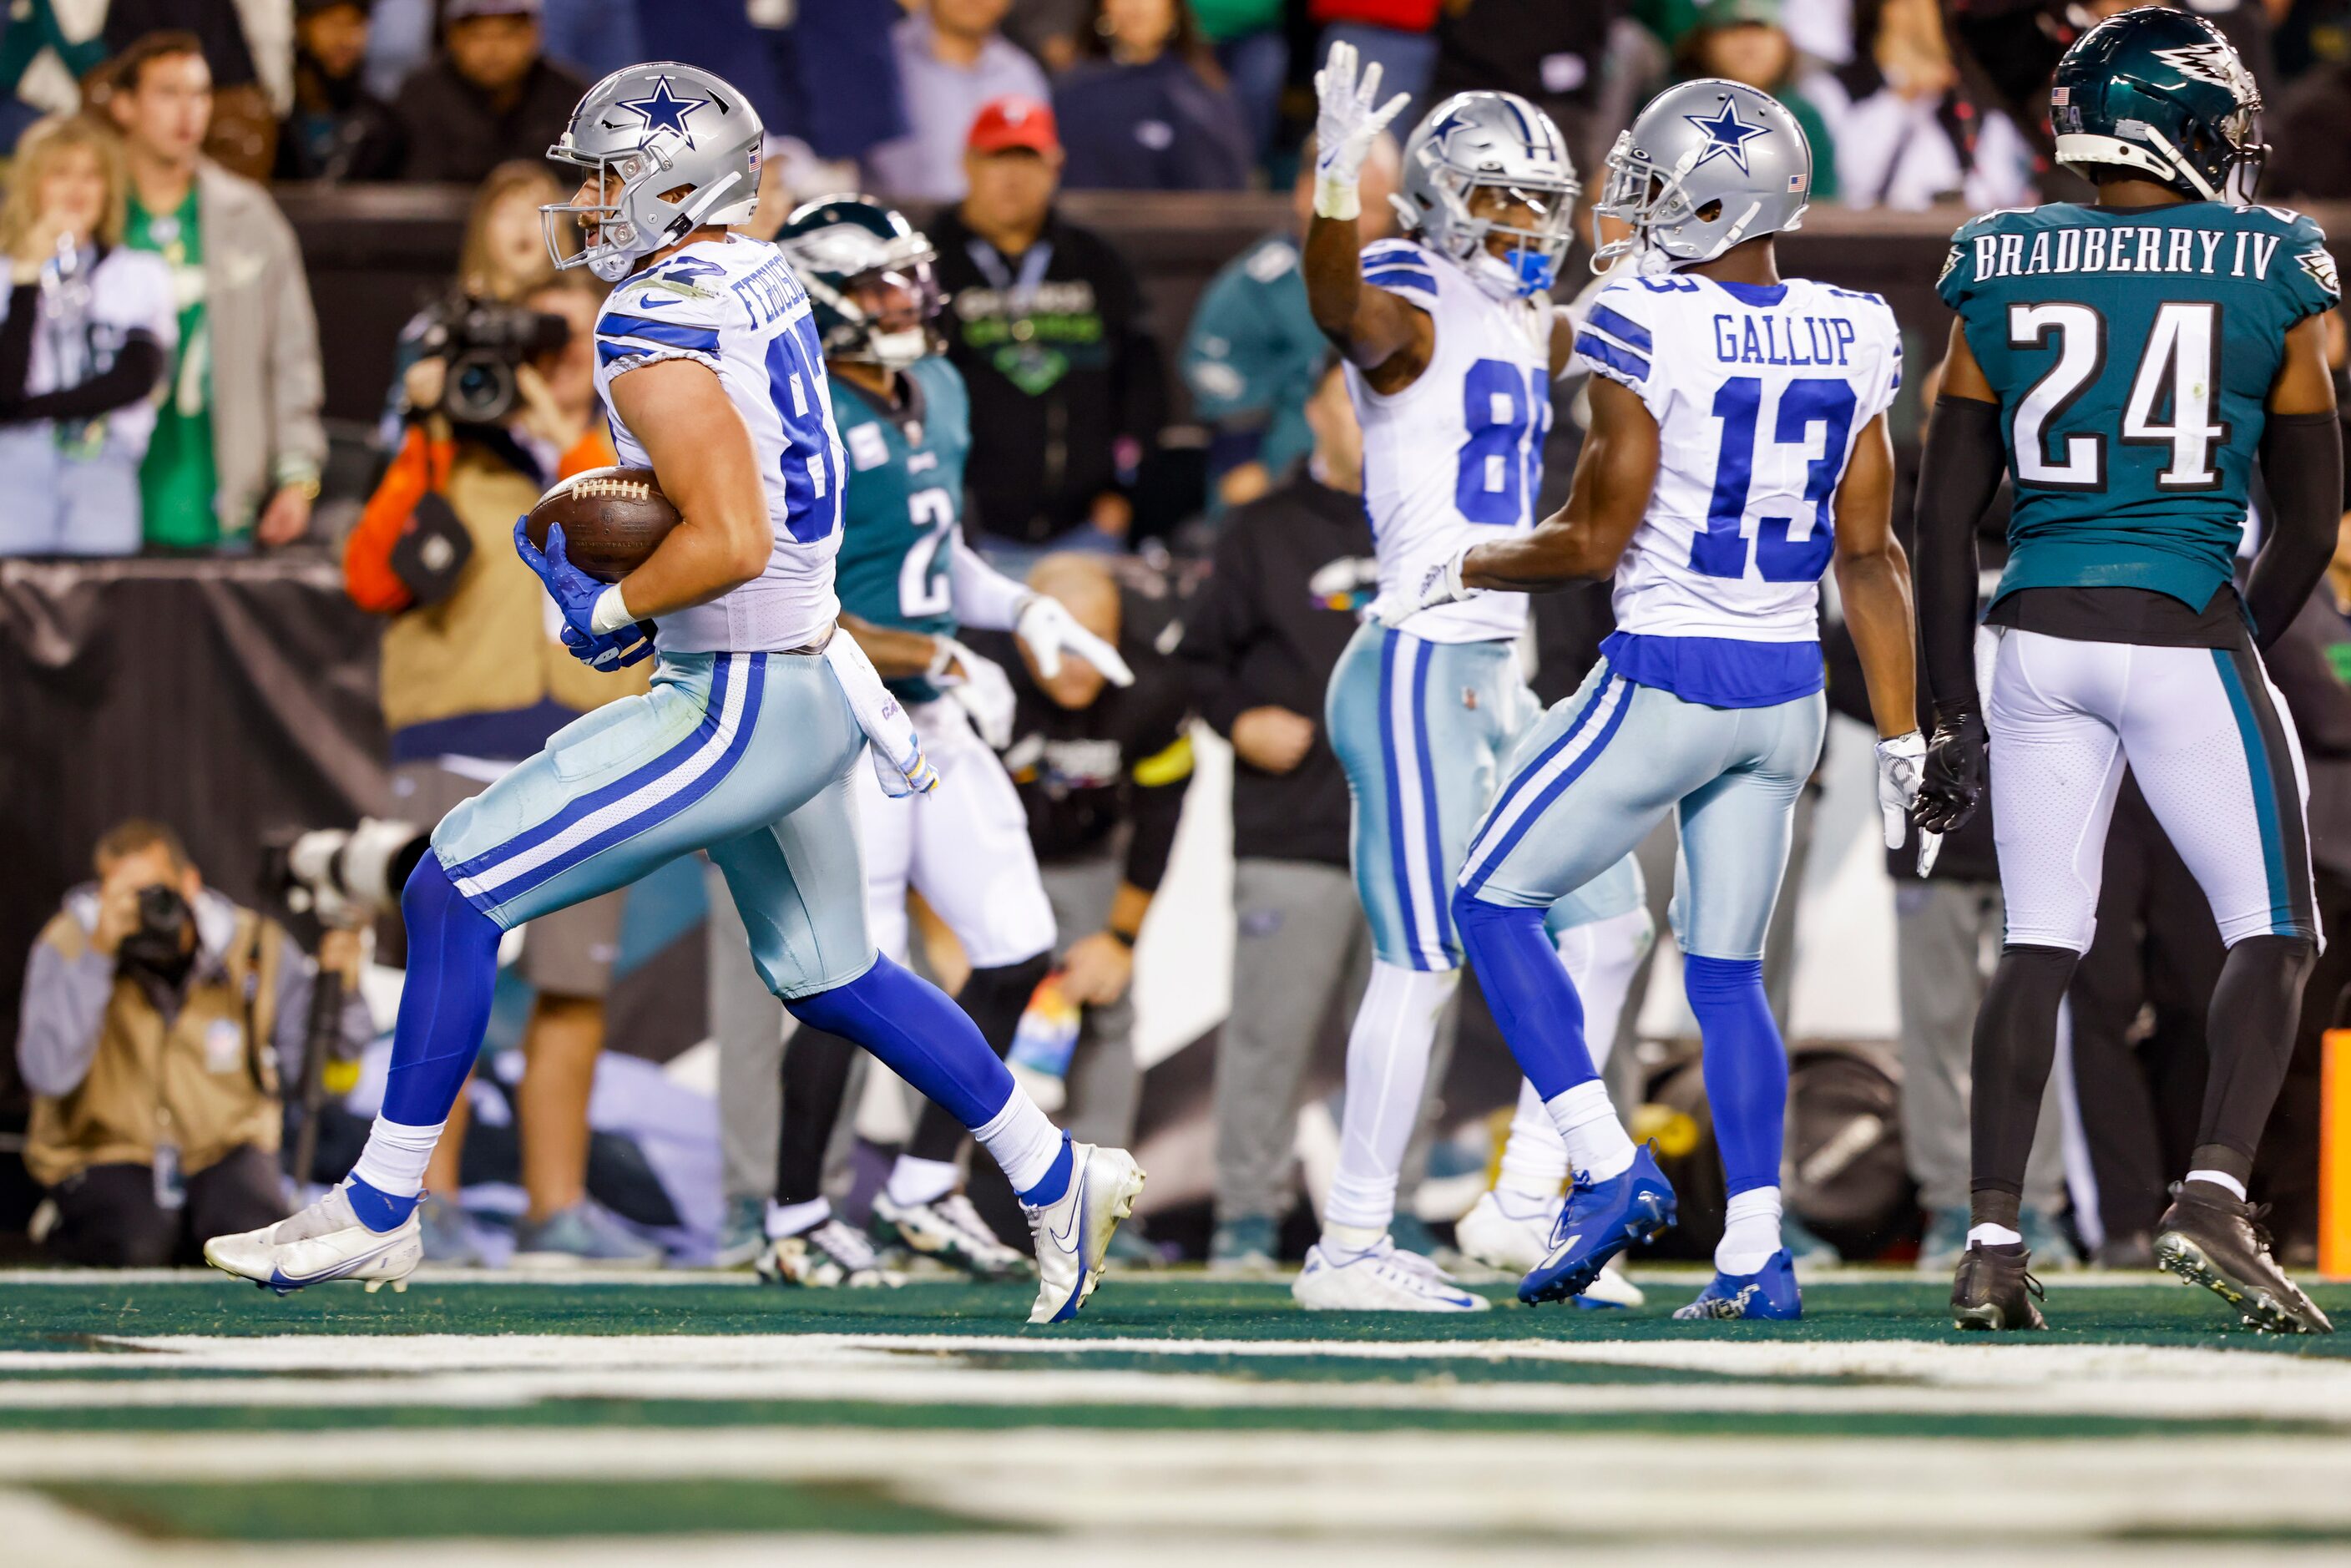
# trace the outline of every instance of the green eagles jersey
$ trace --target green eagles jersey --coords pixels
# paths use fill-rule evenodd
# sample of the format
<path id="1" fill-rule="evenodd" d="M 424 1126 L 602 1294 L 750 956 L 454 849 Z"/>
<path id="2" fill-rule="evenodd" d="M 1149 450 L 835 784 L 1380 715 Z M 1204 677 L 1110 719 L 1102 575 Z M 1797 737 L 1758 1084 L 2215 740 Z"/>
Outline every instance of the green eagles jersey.
<path id="1" fill-rule="evenodd" d="M 962 377 L 944 357 L 934 355 L 900 372 L 907 392 L 901 406 L 891 411 L 841 376 L 833 379 L 833 412 L 848 461 L 842 542 L 835 564 L 836 590 L 844 611 L 875 625 L 943 635 L 956 632 L 949 574 L 970 444 L 968 396 Z M 888 683 L 904 703 L 928 702 L 940 694 L 926 678 L 913 677 Z"/>
<path id="2" fill-rule="evenodd" d="M 2014 488 L 2010 559 L 1995 598 L 2035 587 L 2132 587 L 2161 591 L 2199 611 L 2229 578 L 2247 511 L 2247 490 L 2288 328 L 2337 303 L 2336 270 L 2317 225 L 2286 209 L 2199 202 L 2147 209 L 2114 210 L 2065 203 L 1985 214 L 1959 229 L 1938 286 L 2000 402 Z"/>

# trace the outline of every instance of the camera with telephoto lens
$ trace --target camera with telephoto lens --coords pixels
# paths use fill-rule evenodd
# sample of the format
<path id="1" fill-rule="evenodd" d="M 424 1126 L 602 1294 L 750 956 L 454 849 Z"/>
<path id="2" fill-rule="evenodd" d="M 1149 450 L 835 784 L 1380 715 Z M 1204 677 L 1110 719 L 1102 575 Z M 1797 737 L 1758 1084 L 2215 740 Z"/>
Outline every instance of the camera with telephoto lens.
<path id="1" fill-rule="evenodd" d="M 185 973 L 191 960 L 193 945 L 188 936 L 193 917 L 191 906 L 176 887 L 161 883 L 141 888 L 137 893 L 138 925 L 123 937 L 117 950 L 118 963 L 130 969 L 142 971 L 173 982 Z"/>
<path id="2" fill-rule="evenodd" d="M 328 927 L 356 928 L 371 924 L 381 914 L 397 906 L 405 882 L 429 847 L 430 833 L 409 822 L 365 818 L 350 829 L 311 830 L 265 841 L 260 883 L 264 894 L 294 914 L 310 915 Z"/>
<path id="3" fill-rule="evenodd" d="M 428 309 L 420 342 L 421 357 L 444 359 L 448 366 L 438 410 L 461 426 L 502 424 L 514 412 L 519 397 L 516 371 L 527 361 L 561 350 L 569 341 L 570 327 L 565 318 L 519 306 L 460 296 L 444 300 Z"/>

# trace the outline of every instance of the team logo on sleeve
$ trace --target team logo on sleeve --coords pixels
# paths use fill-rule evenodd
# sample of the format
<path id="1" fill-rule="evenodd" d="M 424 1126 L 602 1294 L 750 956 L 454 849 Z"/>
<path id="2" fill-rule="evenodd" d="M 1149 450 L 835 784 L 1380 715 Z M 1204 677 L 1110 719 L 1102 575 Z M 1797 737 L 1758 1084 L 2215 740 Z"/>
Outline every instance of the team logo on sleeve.
<path id="1" fill-rule="evenodd" d="M 2325 292 L 2331 297 L 2339 298 L 2341 293 L 2337 266 L 2332 255 L 2322 246 L 2314 246 L 2298 254 L 2296 257 L 2299 264 Z"/>
<path id="2" fill-rule="evenodd" d="M 1955 243 L 1949 246 L 1945 264 L 1937 277 L 1936 284 L 1938 287 L 1949 277 L 1962 259 L 1961 246 Z"/>

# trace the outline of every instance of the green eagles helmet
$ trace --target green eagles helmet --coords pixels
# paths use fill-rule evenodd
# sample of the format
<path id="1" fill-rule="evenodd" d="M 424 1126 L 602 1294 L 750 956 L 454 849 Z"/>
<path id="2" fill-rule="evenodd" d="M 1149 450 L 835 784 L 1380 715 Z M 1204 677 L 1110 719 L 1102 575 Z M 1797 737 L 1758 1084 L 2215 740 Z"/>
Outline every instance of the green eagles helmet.
<path id="1" fill-rule="evenodd" d="M 2189 199 L 2250 201 L 2268 149 L 2256 141 L 2262 101 L 2252 76 L 2220 31 L 2199 16 L 2149 5 L 2108 18 L 2077 40 L 2062 58 L 2053 78 L 2051 113 L 2056 159 L 2063 166 L 2088 179 L 2090 168 L 2119 166 L 2147 175 Z"/>
<path id="2" fill-rule="evenodd" d="M 934 269 L 935 252 L 929 239 L 913 227 L 902 214 L 871 197 L 841 193 L 810 201 L 794 211 L 775 239 L 808 293 L 825 356 L 902 369 L 942 349 L 931 323 L 943 305 Z"/>

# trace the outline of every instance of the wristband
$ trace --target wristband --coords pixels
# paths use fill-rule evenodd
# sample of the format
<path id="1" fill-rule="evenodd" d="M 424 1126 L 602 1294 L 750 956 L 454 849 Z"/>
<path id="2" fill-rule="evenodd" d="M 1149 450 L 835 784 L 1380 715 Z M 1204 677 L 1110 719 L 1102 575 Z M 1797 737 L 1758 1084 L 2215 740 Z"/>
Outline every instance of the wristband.
<path id="1" fill-rule="evenodd" d="M 616 584 L 606 589 L 595 601 L 590 620 L 590 632 L 597 635 L 608 635 L 633 623 L 638 618 L 628 610 L 623 600 L 620 585 Z"/>
<path id="2" fill-rule="evenodd" d="M 1346 222 L 1357 220 L 1361 210 L 1359 187 L 1353 179 L 1342 180 L 1326 174 L 1317 174 L 1313 209 L 1316 215 L 1335 221 Z"/>
<path id="3" fill-rule="evenodd" d="M 1113 926 L 1105 925 L 1103 933 L 1130 951 L 1134 949 L 1138 939 L 1138 934 L 1130 934 L 1120 930 Z"/>

